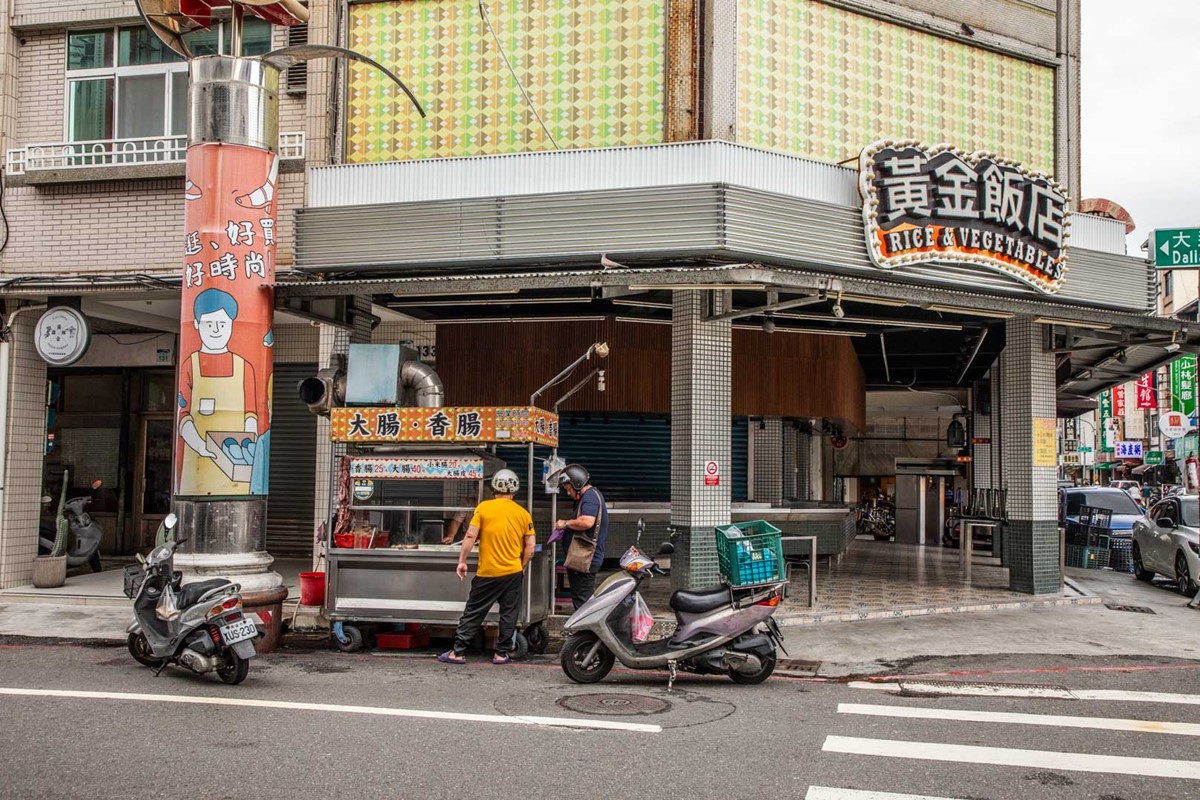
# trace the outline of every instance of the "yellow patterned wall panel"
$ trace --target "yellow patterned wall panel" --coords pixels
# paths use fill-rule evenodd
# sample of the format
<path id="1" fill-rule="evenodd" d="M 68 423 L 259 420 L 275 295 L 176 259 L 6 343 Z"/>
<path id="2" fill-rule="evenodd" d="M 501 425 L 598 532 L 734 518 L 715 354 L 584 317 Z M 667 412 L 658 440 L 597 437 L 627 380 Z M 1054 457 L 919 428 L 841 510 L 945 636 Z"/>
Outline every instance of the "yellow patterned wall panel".
<path id="1" fill-rule="evenodd" d="M 508 153 L 554 149 L 520 90 L 479 13 L 477 0 L 395 0 L 350 6 L 349 46 L 389 67 L 405 80 L 430 113 L 424 121 L 414 112 L 402 94 L 370 67 L 352 67 L 349 85 L 347 156 L 351 163 Z M 664 140 L 666 0 L 484 0 L 491 22 L 513 67 L 558 146 L 565 149 L 660 143 Z"/>
<path id="2" fill-rule="evenodd" d="M 1054 168 L 1054 70 L 809 0 L 739 0 L 738 141 L 744 144 L 835 163 L 856 157 L 863 146 L 882 138 L 912 138 L 928 143 L 949 142 L 967 151 L 989 150 L 1050 175 Z"/>

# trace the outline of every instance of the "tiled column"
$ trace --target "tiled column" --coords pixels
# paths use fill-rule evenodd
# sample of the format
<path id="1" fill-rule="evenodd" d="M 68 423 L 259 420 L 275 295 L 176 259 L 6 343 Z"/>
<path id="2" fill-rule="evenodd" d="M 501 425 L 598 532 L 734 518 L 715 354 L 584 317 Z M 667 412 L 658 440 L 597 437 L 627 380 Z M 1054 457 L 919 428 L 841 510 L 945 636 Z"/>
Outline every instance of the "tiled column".
<path id="1" fill-rule="evenodd" d="M 783 483 L 783 497 L 787 502 L 798 498 L 797 490 L 797 449 L 799 432 L 796 428 L 788 426 L 783 429 L 783 450 L 782 461 Z"/>
<path id="2" fill-rule="evenodd" d="M 1003 427 L 1003 463 L 1009 523 L 1006 547 L 1012 590 L 1035 594 L 1057 593 L 1059 589 L 1059 544 L 1056 507 L 1056 454 L 1052 445 L 1044 464 L 1035 463 L 1035 437 L 1040 424 L 1047 419 L 1052 433 L 1056 417 L 1054 356 L 1043 348 L 1043 328 L 1028 317 L 1018 317 L 1008 322 L 1006 345 L 1000 356 Z"/>
<path id="3" fill-rule="evenodd" d="M 796 460 L 796 492 L 795 499 L 800 500 L 809 500 L 813 498 L 812 487 L 812 434 L 798 431 L 797 437 Z"/>
<path id="4" fill-rule="evenodd" d="M 972 460 L 973 489 L 985 489 L 992 488 L 992 444 L 972 444 Z M 978 383 L 975 390 L 976 400 L 973 405 L 970 435 L 975 438 L 986 438 L 991 440 L 991 413 L 984 415 L 979 412 L 978 393 Z"/>
<path id="5" fill-rule="evenodd" d="M 14 318 L 9 343 L 3 347 L 8 350 L 8 406 L 4 429 L 0 433 L 6 437 L 6 456 L 3 466 L 3 516 L 0 522 L 0 589 L 30 584 L 32 559 L 37 555 L 37 536 L 42 488 L 43 457 L 46 444 L 46 364 L 36 353 L 33 342 L 35 324 L 41 312 L 30 309 Z"/>
<path id="6" fill-rule="evenodd" d="M 331 511 L 331 503 L 335 500 L 333 483 L 336 477 L 332 459 L 345 454 L 345 446 L 330 442 L 330 423 L 328 417 L 317 417 L 316 463 L 314 496 L 314 524 L 318 526 L 329 519 Z M 372 334 L 369 315 L 371 301 L 363 297 L 354 297 L 355 311 L 355 327 L 353 331 L 324 325 L 320 329 L 318 355 L 318 369 L 325 369 L 334 355 L 347 356 L 350 343 L 370 343 Z M 314 565 L 317 556 L 314 552 Z"/>
<path id="7" fill-rule="evenodd" d="M 731 327 L 729 322 L 704 322 L 706 317 L 721 310 L 719 293 L 710 308 L 709 292 L 697 290 L 674 291 L 673 302 L 671 393 L 672 397 L 672 475 L 671 522 L 681 535 L 673 556 L 672 579 L 673 588 L 692 588 L 715 584 L 718 577 L 714 527 L 730 522 L 731 472 Z M 707 461 L 717 461 L 721 471 L 718 485 L 705 485 L 704 467 Z"/>
<path id="8" fill-rule="evenodd" d="M 783 436 L 782 421 L 777 418 L 768 418 L 758 422 L 750 422 L 754 439 L 754 499 L 758 502 L 768 502 L 776 505 L 782 503 L 784 486 L 783 467 Z"/>

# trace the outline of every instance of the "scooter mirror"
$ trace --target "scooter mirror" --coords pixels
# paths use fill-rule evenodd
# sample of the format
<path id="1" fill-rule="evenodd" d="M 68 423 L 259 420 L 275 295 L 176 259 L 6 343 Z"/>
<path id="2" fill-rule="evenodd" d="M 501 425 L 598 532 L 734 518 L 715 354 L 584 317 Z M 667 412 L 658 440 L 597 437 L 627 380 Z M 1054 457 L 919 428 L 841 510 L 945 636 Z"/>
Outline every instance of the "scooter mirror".
<path id="1" fill-rule="evenodd" d="M 640 544 L 640 540 L 645 530 L 645 523 L 644 518 L 639 518 L 637 522 L 637 543 Z"/>
<path id="2" fill-rule="evenodd" d="M 165 517 L 162 524 L 166 530 L 170 530 L 176 527 L 178 520 L 176 514 L 172 512 Z"/>

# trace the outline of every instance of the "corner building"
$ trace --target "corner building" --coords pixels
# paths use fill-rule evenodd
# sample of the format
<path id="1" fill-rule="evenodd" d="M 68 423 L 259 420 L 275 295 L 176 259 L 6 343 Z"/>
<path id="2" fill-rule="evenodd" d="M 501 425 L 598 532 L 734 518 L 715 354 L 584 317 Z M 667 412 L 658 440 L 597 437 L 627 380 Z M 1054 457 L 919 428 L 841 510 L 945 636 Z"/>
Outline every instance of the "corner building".
<path id="1" fill-rule="evenodd" d="M 711 584 L 716 574 L 713 526 L 735 519 L 767 518 L 790 533 L 815 535 L 823 554 L 841 553 L 855 536 L 851 506 L 867 488 L 886 490 L 917 474 L 923 494 L 990 490 L 1007 520 L 1003 550 L 1014 590 L 1044 594 L 1059 588 L 1055 488 L 1054 419 L 1076 413 L 1101 389 L 1170 360 L 1164 342 L 1195 342 L 1196 331 L 1182 323 L 1151 318 L 1156 283 L 1147 265 L 1126 255 L 1122 224 L 1072 212 L 1079 190 L 1079 2 L 1042 0 L 1017 3 L 772 0 L 591 0 L 570 4 L 485 3 L 485 15 L 466 0 L 351 3 L 346 40 L 404 77 L 431 112 L 426 121 L 405 112 L 396 94 L 368 70 L 351 70 L 344 112 L 344 163 L 311 169 L 307 201 L 296 217 L 296 267 L 310 278 L 279 289 L 288 298 L 354 296 L 436 327 L 437 364 L 451 405 L 518 403 L 596 341 L 611 344 L 603 393 L 591 383 L 561 405 L 561 456 L 587 464 L 614 505 L 616 553 L 639 515 L 683 532 L 673 573 L 679 586 Z M 945 508 L 941 500 L 898 510 L 898 540 L 936 545 Z M 969 452 L 946 446 L 944 431 L 956 417 L 970 427 Z M 898 181 L 933 179 L 932 196 L 903 203 Z M 947 197 L 958 188 L 975 220 L 950 219 Z M 884 152 L 871 175 L 859 181 L 867 152 Z M 916 235 L 882 236 L 898 219 Z M 918 413 L 904 404 L 915 390 L 928 406 Z M 1006 179 L 1023 183 L 1023 196 L 1003 194 Z M 995 199 L 994 228 L 983 205 Z M 549 518 L 539 496 L 534 516 Z"/>

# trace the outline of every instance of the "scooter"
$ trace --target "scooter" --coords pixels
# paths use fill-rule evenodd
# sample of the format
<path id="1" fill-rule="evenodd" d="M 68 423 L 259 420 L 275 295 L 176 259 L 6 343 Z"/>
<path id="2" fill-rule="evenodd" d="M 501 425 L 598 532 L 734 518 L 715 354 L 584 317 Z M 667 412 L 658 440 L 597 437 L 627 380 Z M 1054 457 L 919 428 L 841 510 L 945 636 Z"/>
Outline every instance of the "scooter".
<path id="1" fill-rule="evenodd" d="M 670 637 L 639 643 L 634 640 L 631 618 L 641 599 L 638 590 L 642 582 L 656 573 L 665 574 L 653 559 L 637 550 L 645 523 L 639 520 L 637 541 L 619 560 L 623 571 L 608 577 L 564 625 L 565 641 L 560 652 L 560 666 L 571 680 L 585 685 L 603 680 L 618 659 L 625 667 L 638 670 L 669 670 L 668 690 L 673 686 L 678 670 L 701 674 L 726 674 L 737 684 L 753 685 L 765 681 L 775 669 L 777 649 L 785 653 L 780 630 L 772 615 L 782 601 L 786 580 L 739 589 L 720 585 L 697 591 L 675 591 L 669 602 L 676 615 L 677 629 Z"/>
<path id="2" fill-rule="evenodd" d="M 71 543 L 67 555 L 67 568 L 88 564 L 93 572 L 100 572 L 102 568 L 99 552 L 103 531 L 99 524 L 92 519 L 84 508 L 92 502 L 103 481 L 97 480 L 93 482 L 91 492 L 68 500 L 64 505 L 64 514 L 68 520 Z M 39 554 L 48 554 L 52 551 L 57 532 L 53 523 L 41 523 L 39 527 Z M 43 505 L 48 505 L 53 500 L 46 496 L 42 498 Z"/>
<path id="3" fill-rule="evenodd" d="M 138 555 L 140 565 L 126 568 L 126 594 L 134 600 L 134 620 L 127 629 L 127 646 L 132 657 L 142 665 L 162 671 L 169 664 L 179 665 L 198 674 L 215 672 L 224 683 L 235 685 L 245 680 L 249 671 L 249 660 L 257 655 L 253 640 L 260 635 L 255 623 L 244 615 L 239 585 L 224 579 L 214 579 L 182 585 L 182 574 L 173 568 L 173 558 L 177 547 L 185 541 L 169 539 L 144 558 Z M 177 524 L 176 515 L 168 514 L 160 530 L 171 531 Z"/>

